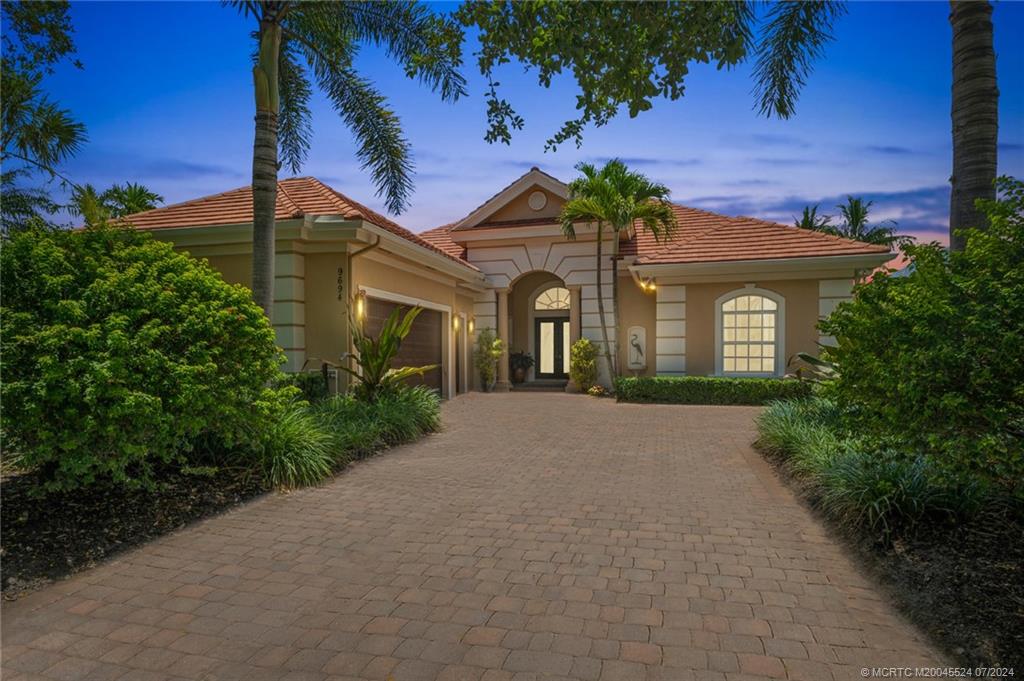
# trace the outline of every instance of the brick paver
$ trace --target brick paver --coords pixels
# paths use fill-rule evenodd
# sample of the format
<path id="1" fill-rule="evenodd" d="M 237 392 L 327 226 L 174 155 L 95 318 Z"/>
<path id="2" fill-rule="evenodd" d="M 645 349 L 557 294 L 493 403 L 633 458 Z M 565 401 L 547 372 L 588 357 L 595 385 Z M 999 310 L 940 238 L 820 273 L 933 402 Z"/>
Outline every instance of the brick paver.
<path id="1" fill-rule="evenodd" d="M 752 450 L 754 408 L 625 405 L 588 397 L 556 394 L 471 395 L 445 405 L 445 432 L 362 463 L 322 487 L 266 497 L 177 533 L 3 607 L 3 679 L 200 679 L 219 680 L 417 679 L 520 680 L 539 678 L 611 679 L 859 679 L 861 666 L 937 665 L 941 659 L 865 579 Z"/>

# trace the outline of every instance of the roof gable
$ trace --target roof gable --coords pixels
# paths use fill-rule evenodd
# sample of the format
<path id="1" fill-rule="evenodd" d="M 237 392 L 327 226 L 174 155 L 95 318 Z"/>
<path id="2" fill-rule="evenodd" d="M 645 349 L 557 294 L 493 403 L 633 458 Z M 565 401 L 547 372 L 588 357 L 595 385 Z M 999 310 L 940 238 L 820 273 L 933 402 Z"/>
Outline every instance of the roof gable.
<path id="1" fill-rule="evenodd" d="M 558 209 L 568 196 L 568 186 L 535 166 L 475 209 L 463 219 L 453 224 L 450 231 L 460 231 L 485 226 L 509 226 L 512 221 L 525 220 L 551 222 L 553 217 L 551 210 L 557 204 Z M 533 217 L 518 204 L 528 205 L 530 194 L 539 190 L 545 195 L 546 203 L 542 208 L 532 210 L 537 214 Z M 492 224 L 492 218 L 499 224 Z"/>

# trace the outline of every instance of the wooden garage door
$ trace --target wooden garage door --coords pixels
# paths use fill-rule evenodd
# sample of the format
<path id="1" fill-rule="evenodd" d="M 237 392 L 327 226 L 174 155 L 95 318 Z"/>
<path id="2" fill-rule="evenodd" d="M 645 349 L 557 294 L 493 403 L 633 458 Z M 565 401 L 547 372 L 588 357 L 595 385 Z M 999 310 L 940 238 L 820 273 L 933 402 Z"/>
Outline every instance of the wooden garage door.
<path id="1" fill-rule="evenodd" d="M 415 376 L 408 382 L 412 385 L 426 385 L 441 391 L 442 387 L 442 313 L 434 310 L 424 309 L 416 319 L 410 333 L 403 342 L 397 356 L 393 362 L 393 367 L 411 366 L 438 365 L 438 367 L 428 372 L 423 377 Z M 405 314 L 410 307 L 370 297 L 367 301 L 367 316 L 365 328 L 370 335 L 376 337 L 387 318 L 396 307 L 403 307 L 401 315 Z"/>

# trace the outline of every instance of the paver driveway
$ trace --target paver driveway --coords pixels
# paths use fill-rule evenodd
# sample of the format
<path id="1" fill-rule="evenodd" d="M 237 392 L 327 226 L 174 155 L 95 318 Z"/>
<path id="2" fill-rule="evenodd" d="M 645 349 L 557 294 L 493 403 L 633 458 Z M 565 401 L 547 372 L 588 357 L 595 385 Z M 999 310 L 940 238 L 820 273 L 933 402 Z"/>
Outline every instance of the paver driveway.
<path id="1" fill-rule="evenodd" d="M 619 405 L 607 400 L 557 394 L 468 395 L 445 405 L 446 432 L 356 466 L 326 486 L 263 499 L 175 534 L 7 606 L 3 612 L 4 678 L 187 679 L 492 679 L 559 677 L 605 679 L 859 678 L 862 666 L 937 664 L 941 659 L 894 613 L 752 451 L 754 408 Z"/>

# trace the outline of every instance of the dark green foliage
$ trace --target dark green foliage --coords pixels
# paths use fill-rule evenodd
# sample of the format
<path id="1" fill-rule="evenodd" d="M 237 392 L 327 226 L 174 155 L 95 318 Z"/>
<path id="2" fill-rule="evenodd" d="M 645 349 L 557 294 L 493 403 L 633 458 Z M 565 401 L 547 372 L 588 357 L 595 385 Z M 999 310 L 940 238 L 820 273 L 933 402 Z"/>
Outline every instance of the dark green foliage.
<path id="1" fill-rule="evenodd" d="M 762 405 L 775 400 L 805 396 L 810 393 L 810 384 L 792 379 L 768 378 L 735 378 L 687 376 L 683 377 L 620 377 L 615 380 L 615 391 L 619 401 L 649 403 L 723 405 Z"/>
<path id="2" fill-rule="evenodd" d="M 354 394 L 361 399 L 371 402 L 404 386 L 407 379 L 434 369 L 438 365 L 394 368 L 392 364 L 400 349 L 402 343 L 411 330 L 416 318 L 423 310 L 419 306 L 407 309 L 405 315 L 401 317 L 402 307 L 396 307 L 384 322 L 376 338 L 366 334 L 359 323 L 352 323 L 352 343 L 356 351 L 351 357 L 359 368 L 358 372 L 342 364 L 339 369 L 349 374 L 355 382 Z"/>
<path id="3" fill-rule="evenodd" d="M 322 402 L 330 397 L 330 393 L 327 381 L 321 371 L 315 372 L 306 372 L 282 374 L 280 378 L 274 384 L 278 386 L 293 386 L 299 389 L 304 400 L 312 404 L 316 404 Z"/>
<path id="4" fill-rule="evenodd" d="M 250 441 L 265 416 L 276 411 L 288 392 L 266 389 L 284 358 L 275 344 L 273 331 L 246 288 L 228 284 L 206 263 L 175 252 L 170 245 L 135 231 L 103 228 L 75 232 L 30 230 L 13 234 L 0 252 L 2 267 L 2 385 L 4 446 L 22 457 L 24 465 L 40 470 L 49 489 L 72 489 L 105 477 L 124 484 L 151 484 L 153 470 L 161 463 L 185 464 L 192 442 L 206 436 L 230 446 Z"/>
<path id="5" fill-rule="evenodd" d="M 597 380 L 597 366 L 596 362 L 598 354 L 597 348 L 589 339 L 581 338 L 571 345 L 570 354 L 570 378 L 580 391 L 588 391 Z"/>
<path id="6" fill-rule="evenodd" d="M 828 515 L 842 524 L 867 527 L 884 540 L 897 528 L 909 529 L 926 519 L 945 520 L 970 518 L 986 504 L 992 504 L 996 498 L 989 486 L 977 477 L 951 475 L 928 459 L 874 440 L 854 436 L 846 429 L 848 413 L 827 399 L 810 398 L 775 402 L 769 405 L 757 420 L 759 435 L 757 446 L 766 453 L 777 458 L 809 487 L 813 501 Z"/>
<path id="7" fill-rule="evenodd" d="M 384 447 L 410 442 L 440 428 L 440 399 L 435 391 L 424 386 L 404 387 L 382 396 L 376 402 L 370 403 L 350 395 L 332 397 L 317 407 L 317 412 L 334 433 L 337 440 L 338 449 L 350 458 L 363 458 Z"/>
<path id="8" fill-rule="evenodd" d="M 2 62 L 3 96 L 0 100 L 0 128 L 2 132 L 0 188 L 4 196 L 0 206 L 0 219 L 5 233 L 40 221 L 57 207 L 45 193 L 25 186 L 23 182 L 37 173 L 44 173 L 48 180 L 59 176 L 65 185 L 72 184 L 59 174 L 58 167 L 78 150 L 86 140 L 85 127 L 46 95 L 42 87 L 43 78 L 53 73 L 55 66 L 74 54 L 69 2 L 3 2 Z"/>
<path id="9" fill-rule="evenodd" d="M 986 231 L 968 230 L 966 250 L 952 253 L 935 244 L 906 247 L 912 273 L 904 278 L 879 275 L 857 289 L 855 300 L 841 305 L 822 325 L 824 332 L 836 336 L 839 345 L 826 354 L 839 365 L 840 378 L 826 389 L 838 402 L 850 406 L 857 429 L 881 438 L 896 437 L 906 449 L 923 455 L 955 475 L 981 475 L 1024 494 L 1024 267 L 1024 184 L 1006 178 L 999 183 L 1004 200 L 981 203 L 991 225 Z"/>
<path id="10" fill-rule="evenodd" d="M 267 484 L 275 487 L 292 488 L 317 484 L 329 475 L 336 466 L 344 462 L 335 433 L 302 402 L 296 402 L 288 406 L 261 425 L 258 455 L 263 477 Z"/>
<path id="11" fill-rule="evenodd" d="M 843 10 L 839 2 L 780 3 L 772 7 L 761 31 L 751 3 L 711 2 L 567 2 L 483 0 L 463 3 L 455 15 L 463 25 L 478 30 L 477 66 L 488 82 L 487 111 L 489 126 L 486 141 L 510 143 L 512 131 L 523 128 L 524 121 L 498 92 L 497 70 L 512 60 L 536 70 L 539 84 L 547 89 L 557 76 L 570 76 L 578 87 L 577 118 L 565 122 L 546 144 L 550 149 L 571 140 L 579 145 L 586 125 L 603 126 L 624 110 L 632 117 L 652 108 L 654 99 L 678 100 L 685 94 L 685 79 L 695 64 L 714 64 L 719 70 L 736 66 L 756 54 L 756 94 L 761 113 L 787 118 L 793 114 L 795 102 L 814 61 L 831 38 L 830 27 Z M 685 27 L 685 30 L 669 30 L 665 27 Z"/>

